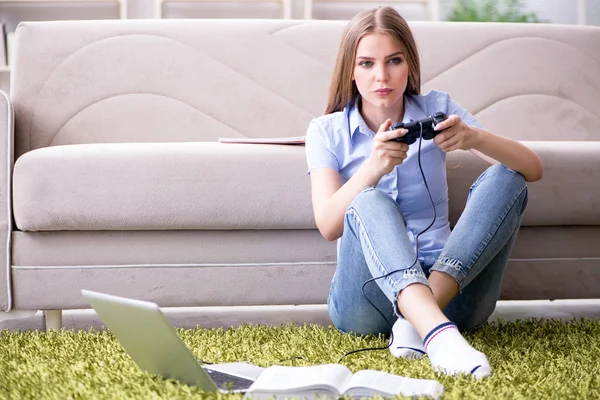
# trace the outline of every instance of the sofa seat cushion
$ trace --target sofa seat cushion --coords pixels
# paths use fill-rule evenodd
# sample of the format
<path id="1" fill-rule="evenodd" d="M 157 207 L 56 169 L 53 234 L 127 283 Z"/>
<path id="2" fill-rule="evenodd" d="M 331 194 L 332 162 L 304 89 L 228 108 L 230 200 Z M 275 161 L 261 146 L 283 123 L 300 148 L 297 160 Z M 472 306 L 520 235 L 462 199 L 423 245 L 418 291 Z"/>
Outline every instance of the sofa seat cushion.
<path id="1" fill-rule="evenodd" d="M 15 164 L 13 182 L 13 206 L 16 225 L 22 231 L 92 230 L 167 230 L 188 229 L 211 230 L 248 229 L 316 229 L 310 197 L 310 180 L 306 173 L 304 146 L 228 144 L 210 142 L 194 143 L 87 144 L 49 147 L 30 151 L 19 158 Z M 529 201 L 522 226 L 596 225 L 600 222 L 600 192 L 593 182 L 594 177 L 600 175 L 600 142 L 522 142 L 539 154 L 545 165 L 544 179 L 529 184 Z M 448 179 L 450 203 L 450 222 L 453 227 L 462 212 L 471 184 L 489 165 L 469 152 L 457 151 L 448 154 Z"/>
<path id="2" fill-rule="evenodd" d="M 206 142 L 189 143 L 141 143 L 87 144 L 47 147 L 28 152 L 18 159 L 14 167 L 13 188 L 14 216 L 17 227 L 24 231 L 84 230 L 166 230 L 189 229 L 314 229 L 315 225 L 310 198 L 310 182 L 306 172 L 304 146 L 229 144 Z"/>

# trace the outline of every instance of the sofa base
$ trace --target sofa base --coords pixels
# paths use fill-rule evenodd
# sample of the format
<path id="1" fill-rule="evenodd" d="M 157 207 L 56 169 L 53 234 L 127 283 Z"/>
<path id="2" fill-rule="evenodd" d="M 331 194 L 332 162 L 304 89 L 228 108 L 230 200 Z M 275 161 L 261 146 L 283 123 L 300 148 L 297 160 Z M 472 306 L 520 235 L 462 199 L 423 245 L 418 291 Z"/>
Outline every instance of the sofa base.
<path id="1" fill-rule="evenodd" d="M 291 231 L 244 231 L 100 232 L 13 232 L 13 263 L 11 270 L 13 308 L 18 310 L 29 309 L 53 310 L 88 308 L 79 291 L 83 288 L 129 297 L 153 301 L 164 307 L 325 304 L 335 266 L 335 242 L 324 241 L 316 230 Z M 600 239 L 600 227 L 521 227 L 504 279 L 501 300 L 511 300 L 600 298 L 600 249 L 596 244 Z"/>
<path id="2" fill-rule="evenodd" d="M 595 299 L 600 298 L 600 257 L 577 259 L 573 258 L 557 259 L 511 259 L 507 266 L 502 285 L 501 300 L 546 300 L 569 299 Z"/>
<path id="3" fill-rule="evenodd" d="M 62 267 L 13 267 L 13 304 L 16 309 L 77 309 L 89 307 L 81 295 L 80 290 L 85 289 L 144 300 L 150 300 L 164 307 L 213 306 L 271 305 L 324 304 L 336 263 L 332 263 L 280 264 L 258 266 L 238 265 L 225 265 L 150 266 L 138 267 L 116 266 Z"/>
<path id="4" fill-rule="evenodd" d="M 81 289 L 95 290 L 117 295 L 153 301 L 164 307 L 320 304 L 324 304 L 335 268 L 335 263 L 322 264 L 282 264 L 267 266 L 195 266 L 177 267 L 161 266 L 146 268 L 118 267 L 89 267 L 75 268 L 45 267 L 24 269 L 13 267 L 13 303 L 16 309 L 71 309 L 88 308 L 80 293 Z M 504 277 L 501 300 L 520 300 L 600 298 L 600 258 L 589 259 L 539 260 L 510 260 Z"/>

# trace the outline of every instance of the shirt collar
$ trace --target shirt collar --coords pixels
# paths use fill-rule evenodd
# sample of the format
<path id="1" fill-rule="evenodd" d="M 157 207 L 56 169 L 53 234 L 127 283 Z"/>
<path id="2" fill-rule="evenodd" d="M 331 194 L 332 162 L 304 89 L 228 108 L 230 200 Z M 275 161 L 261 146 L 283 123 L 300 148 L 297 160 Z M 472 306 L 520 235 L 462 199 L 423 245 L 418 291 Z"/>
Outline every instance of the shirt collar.
<path id="1" fill-rule="evenodd" d="M 358 96 L 350 102 L 347 107 L 348 120 L 350 136 L 352 141 L 356 133 L 361 133 L 370 137 L 372 137 L 374 134 L 367 125 L 359 112 L 359 108 L 361 100 L 360 96 Z"/>
<path id="2" fill-rule="evenodd" d="M 369 137 L 373 137 L 375 133 L 367 125 L 360 113 L 359 109 L 361 98 L 358 96 L 350 102 L 346 108 L 349 130 L 352 143 L 357 133 L 363 134 Z M 411 98 L 411 96 L 404 96 L 405 108 L 403 123 L 424 118 L 425 114 Z"/>

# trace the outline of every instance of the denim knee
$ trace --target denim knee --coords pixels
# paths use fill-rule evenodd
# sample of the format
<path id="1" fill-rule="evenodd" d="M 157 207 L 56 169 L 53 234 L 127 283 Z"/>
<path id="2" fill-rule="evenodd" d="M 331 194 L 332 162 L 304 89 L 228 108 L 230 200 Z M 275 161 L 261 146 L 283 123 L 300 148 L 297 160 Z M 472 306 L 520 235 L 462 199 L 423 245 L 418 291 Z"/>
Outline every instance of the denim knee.
<path id="1" fill-rule="evenodd" d="M 480 176 L 472 186 L 472 188 L 476 187 L 482 180 L 491 180 L 504 186 L 517 188 L 521 190 L 526 184 L 525 178 L 522 174 L 511 169 L 502 164 L 498 163 L 487 168 Z"/>
<path id="2" fill-rule="evenodd" d="M 487 168 L 470 187 L 469 196 L 470 198 L 472 192 L 481 186 L 487 186 L 489 190 L 493 190 L 497 193 L 505 193 L 513 194 L 514 197 L 508 196 L 516 200 L 518 196 L 522 197 L 522 203 L 518 213 L 522 215 L 525 210 L 528 200 L 528 196 L 527 185 L 524 177 L 522 174 L 511 169 L 502 164 L 496 164 Z M 485 183 L 488 185 L 481 185 Z"/>
<path id="3" fill-rule="evenodd" d="M 371 186 L 363 189 L 354 198 L 347 208 L 345 214 L 345 222 L 347 222 L 349 212 L 354 211 L 364 217 L 370 217 L 380 218 L 385 211 L 398 211 L 401 217 L 403 225 L 406 226 L 406 222 L 398 205 L 390 196 L 380 189 Z"/>
<path id="4" fill-rule="evenodd" d="M 392 203 L 393 201 L 386 193 L 381 190 L 372 186 L 362 189 L 360 193 L 356 195 L 348 207 L 348 209 L 355 209 L 360 212 L 365 206 L 371 207 L 375 204 L 379 204 Z"/>

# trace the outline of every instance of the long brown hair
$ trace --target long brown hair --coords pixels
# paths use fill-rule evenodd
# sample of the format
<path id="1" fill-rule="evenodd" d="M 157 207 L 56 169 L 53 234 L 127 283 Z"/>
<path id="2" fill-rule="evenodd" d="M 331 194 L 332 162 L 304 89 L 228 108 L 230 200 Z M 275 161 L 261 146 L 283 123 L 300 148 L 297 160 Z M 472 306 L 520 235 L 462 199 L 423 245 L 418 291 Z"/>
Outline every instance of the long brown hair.
<path id="1" fill-rule="evenodd" d="M 359 93 L 355 83 L 352 79 L 356 54 L 359 41 L 366 35 L 374 33 L 383 33 L 388 34 L 403 48 L 409 68 L 408 81 L 405 93 L 415 95 L 420 93 L 420 64 L 417 46 L 411 31 L 405 19 L 392 7 L 380 7 L 359 13 L 348 24 L 344 32 L 337 56 L 332 79 L 330 84 L 327 104 L 325 114 L 341 111 Z"/>

